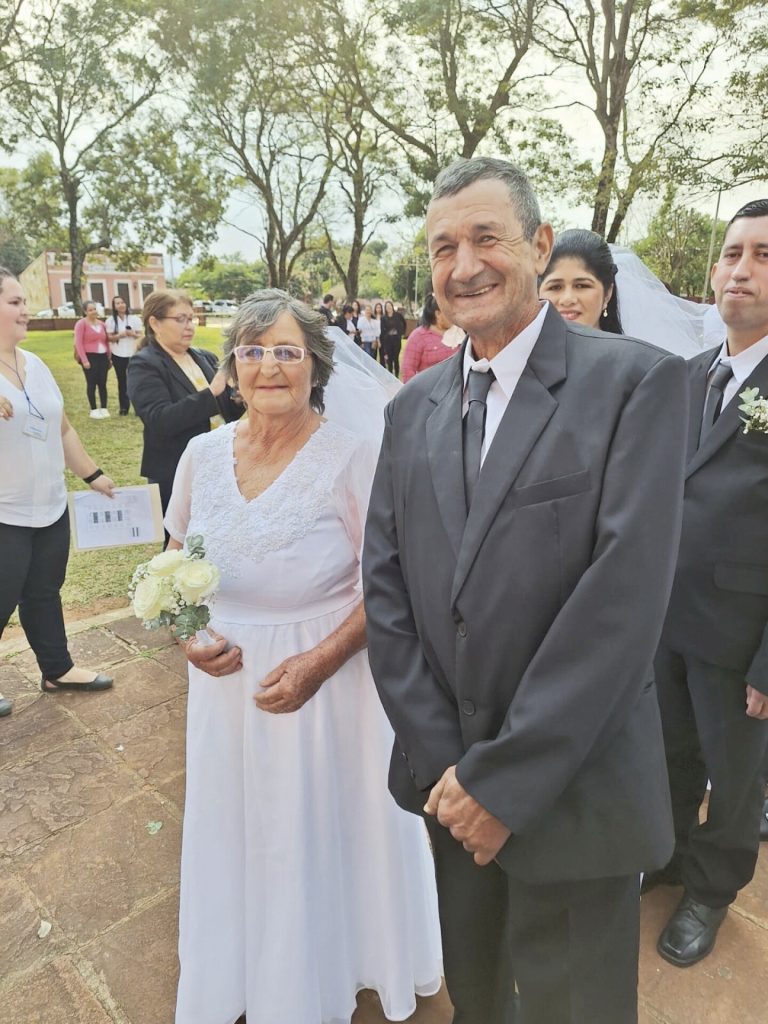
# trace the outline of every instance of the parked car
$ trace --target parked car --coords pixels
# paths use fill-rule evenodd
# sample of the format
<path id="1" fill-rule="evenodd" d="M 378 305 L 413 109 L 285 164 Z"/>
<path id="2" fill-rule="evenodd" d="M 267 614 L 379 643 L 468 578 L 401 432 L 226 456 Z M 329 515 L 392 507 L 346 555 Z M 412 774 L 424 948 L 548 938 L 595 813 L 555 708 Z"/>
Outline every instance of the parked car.
<path id="1" fill-rule="evenodd" d="M 33 314 L 32 319 L 51 319 L 57 316 L 56 310 L 52 309 L 45 309 Z"/>
<path id="2" fill-rule="evenodd" d="M 230 300 L 226 299 L 217 299 L 212 302 L 212 308 L 211 312 L 216 313 L 233 313 L 237 311 L 238 305 Z"/>
<path id="3" fill-rule="evenodd" d="M 204 313 L 210 313 L 214 312 L 214 308 L 213 303 L 209 300 L 195 300 L 193 303 L 193 310 Z"/>
<path id="4" fill-rule="evenodd" d="M 57 316 L 63 318 L 74 318 L 76 315 L 73 302 L 68 302 L 58 307 L 56 314 Z M 100 317 L 103 317 L 105 312 L 104 307 L 101 303 L 96 302 L 97 312 Z M 92 301 L 90 300 L 82 300 L 85 301 Z"/>

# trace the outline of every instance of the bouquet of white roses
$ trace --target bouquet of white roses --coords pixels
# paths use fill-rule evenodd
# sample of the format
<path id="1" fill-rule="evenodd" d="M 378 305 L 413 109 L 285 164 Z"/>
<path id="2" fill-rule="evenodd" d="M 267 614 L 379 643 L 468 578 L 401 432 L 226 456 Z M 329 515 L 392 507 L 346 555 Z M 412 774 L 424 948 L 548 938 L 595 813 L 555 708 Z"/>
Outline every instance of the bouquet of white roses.
<path id="1" fill-rule="evenodd" d="M 186 551 L 176 550 L 162 552 L 135 569 L 129 589 L 134 614 L 150 629 L 174 625 L 177 637 L 185 642 L 206 626 L 210 618 L 210 611 L 205 601 L 214 595 L 220 583 L 219 571 L 205 556 L 203 537 L 198 534 L 186 538 Z"/>

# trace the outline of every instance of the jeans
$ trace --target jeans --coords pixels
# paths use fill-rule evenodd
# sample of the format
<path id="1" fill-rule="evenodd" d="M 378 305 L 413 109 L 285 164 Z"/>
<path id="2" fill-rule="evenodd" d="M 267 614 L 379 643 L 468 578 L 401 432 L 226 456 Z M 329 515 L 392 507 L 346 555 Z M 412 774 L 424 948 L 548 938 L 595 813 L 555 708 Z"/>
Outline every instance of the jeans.
<path id="1" fill-rule="evenodd" d="M 130 357 L 122 357 L 112 354 L 112 363 L 115 373 L 117 379 L 118 389 L 119 409 L 121 413 L 128 413 L 130 409 L 130 403 L 127 390 L 127 370 Z"/>
<path id="2" fill-rule="evenodd" d="M 68 513 L 66 509 L 58 520 L 46 527 L 29 527 L 0 524 L 0 638 L 14 610 L 18 606 L 21 624 L 45 679 L 57 680 L 74 666 L 68 650 L 60 596 L 60 590 L 65 578 L 68 559 L 70 530 Z"/>

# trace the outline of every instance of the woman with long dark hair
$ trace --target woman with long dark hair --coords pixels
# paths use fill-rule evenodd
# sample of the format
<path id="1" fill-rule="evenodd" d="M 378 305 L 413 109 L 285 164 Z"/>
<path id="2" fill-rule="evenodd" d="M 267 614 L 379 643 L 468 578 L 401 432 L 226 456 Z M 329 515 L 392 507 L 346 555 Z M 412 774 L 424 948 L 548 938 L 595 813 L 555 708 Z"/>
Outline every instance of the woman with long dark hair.
<path id="1" fill-rule="evenodd" d="M 111 350 L 112 364 L 114 368 L 118 384 L 119 410 L 120 415 L 127 415 L 130 410 L 130 403 L 127 390 L 127 371 L 129 358 L 135 353 L 138 341 L 142 333 L 142 325 L 139 317 L 132 314 L 128 305 L 121 295 L 113 298 L 112 311 L 106 322 L 107 335 Z"/>
<path id="2" fill-rule="evenodd" d="M 396 311 L 393 303 L 387 299 L 384 305 L 384 310 L 381 320 L 381 351 L 384 365 L 392 372 L 394 376 L 398 377 L 400 372 L 399 361 L 402 340 L 406 332 L 406 324 L 402 313 Z"/>
<path id="3" fill-rule="evenodd" d="M 107 379 L 110 363 L 110 356 L 107 333 L 104 323 L 99 319 L 95 301 L 86 301 L 84 305 L 84 316 L 76 323 L 74 332 L 76 357 L 83 369 L 86 380 L 87 398 L 91 409 L 90 418 L 106 418 L 110 415 L 107 406 Z M 96 393 L 98 389 L 100 408 L 96 407 Z"/>
<path id="4" fill-rule="evenodd" d="M 452 325 L 441 311 L 433 294 L 428 294 L 425 299 L 420 324 L 409 336 L 403 357 L 402 378 L 404 384 L 417 373 L 452 356 L 456 349 L 444 340 L 445 334 Z"/>
<path id="5" fill-rule="evenodd" d="M 617 267 L 607 243 L 596 232 L 580 229 L 571 229 L 563 232 L 557 237 L 548 266 L 541 277 L 539 291 L 540 297 L 551 302 L 564 319 L 618 334 L 623 333 L 619 315 L 616 282 Z"/>

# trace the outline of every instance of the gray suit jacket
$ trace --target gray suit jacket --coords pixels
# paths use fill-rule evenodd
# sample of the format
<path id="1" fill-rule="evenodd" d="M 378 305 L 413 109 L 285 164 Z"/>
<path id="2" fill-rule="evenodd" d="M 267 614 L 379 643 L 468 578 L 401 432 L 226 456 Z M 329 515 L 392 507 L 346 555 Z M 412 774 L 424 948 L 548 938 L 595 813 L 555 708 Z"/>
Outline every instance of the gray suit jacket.
<path id="1" fill-rule="evenodd" d="M 462 354 L 415 377 L 388 406 L 383 444 L 371 499 L 363 562 L 370 660 L 379 693 L 398 738 L 390 769 L 390 789 L 402 807 L 418 812 L 432 783 L 452 764 L 466 789 L 514 832 L 497 859 L 507 871 L 532 882 L 610 876 L 663 866 L 673 849 L 668 787 L 652 665 L 672 582 L 681 520 L 687 396 L 684 362 L 647 344 L 570 326 L 552 309 L 487 455 L 468 517 L 465 510 L 462 463 Z"/>
<path id="2" fill-rule="evenodd" d="M 678 566 L 662 640 L 675 650 L 694 655 L 717 666 L 743 673 L 750 684 L 768 695 L 768 434 L 757 433 L 744 434 L 738 406 L 742 404 L 738 395 L 728 403 L 700 450 L 697 445 L 706 389 L 707 373 L 717 353 L 718 347 L 692 359 L 689 364 L 691 395 L 688 467 L 686 473 L 683 529 Z M 744 386 L 758 387 L 761 395 L 768 396 L 768 358 L 763 359 Z"/>

